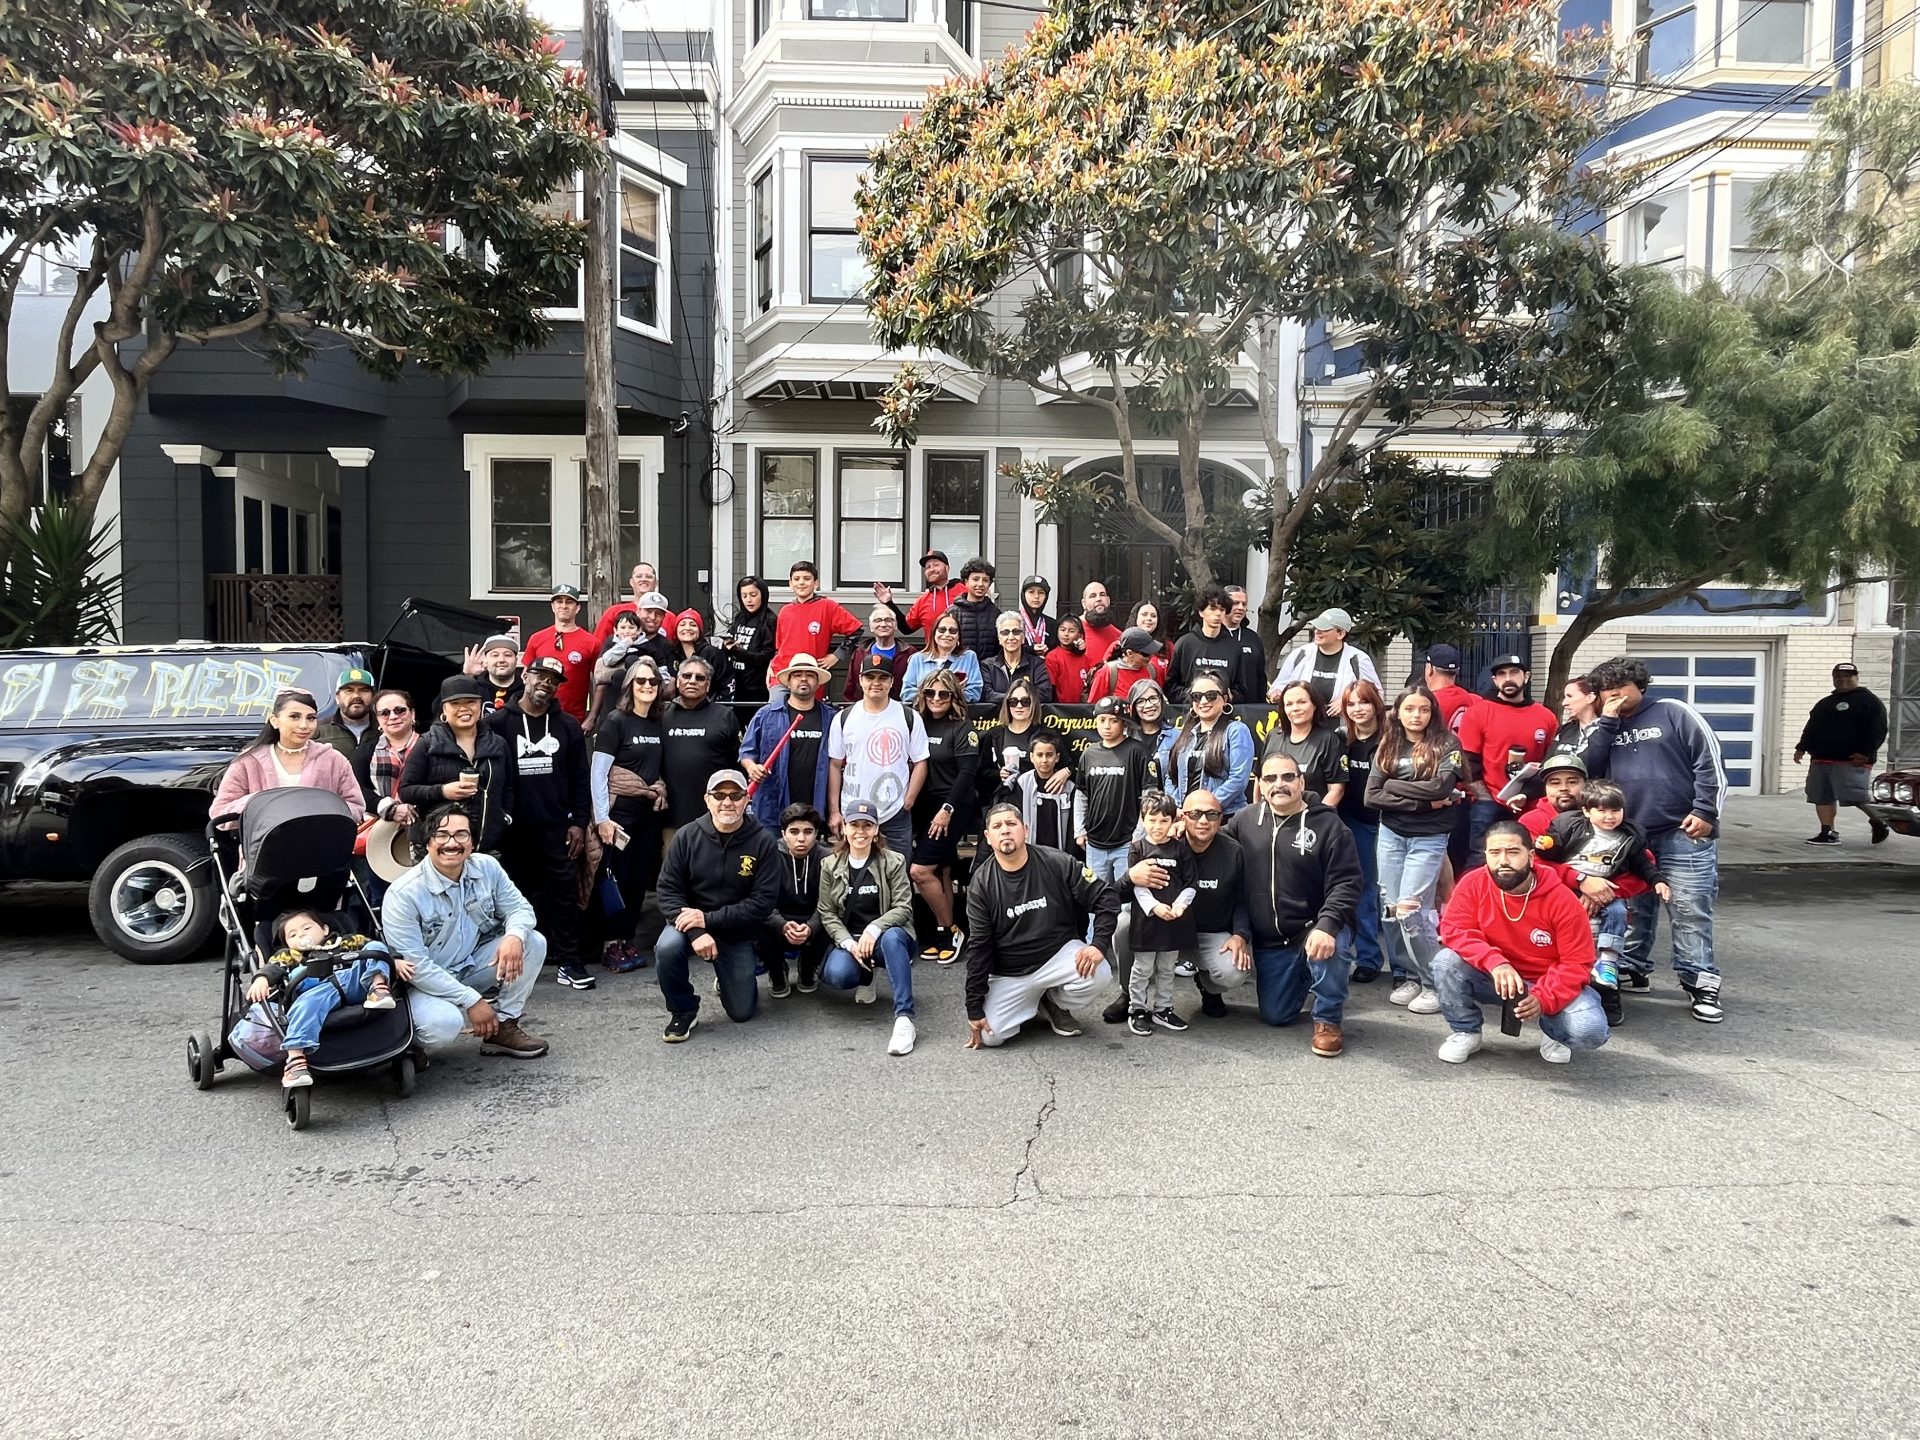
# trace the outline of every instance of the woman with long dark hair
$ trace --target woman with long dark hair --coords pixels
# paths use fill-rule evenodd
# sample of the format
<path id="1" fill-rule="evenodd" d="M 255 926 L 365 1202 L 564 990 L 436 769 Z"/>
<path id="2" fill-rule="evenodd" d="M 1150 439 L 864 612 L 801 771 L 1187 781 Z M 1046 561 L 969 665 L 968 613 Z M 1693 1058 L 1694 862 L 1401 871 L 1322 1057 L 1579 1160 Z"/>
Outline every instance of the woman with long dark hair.
<path id="1" fill-rule="evenodd" d="M 686 660 L 697 659 L 705 662 L 714 676 L 714 687 L 710 698 L 716 701 L 732 699 L 731 691 L 725 688 L 731 682 L 732 672 L 726 655 L 706 637 L 704 617 L 698 609 L 690 607 L 676 616 L 667 667 L 668 674 L 676 674 L 680 665 Z"/>
<path id="2" fill-rule="evenodd" d="M 252 796 L 282 787 L 299 786 L 331 790 L 345 801 L 357 822 L 365 816 L 365 800 L 351 764 L 329 745 L 313 743 L 318 724 L 318 708 L 313 694 L 289 687 L 276 693 L 258 736 L 229 763 L 217 788 L 209 813 L 215 818 L 241 813 Z"/>
<path id="3" fill-rule="evenodd" d="M 999 704 L 998 722 L 982 736 L 979 770 L 979 801 L 982 808 L 1015 782 L 1020 774 L 1032 767 L 1028 756 L 1034 739 L 1047 731 L 1041 716 L 1039 693 L 1031 681 L 1023 677 L 1013 681 Z M 1064 788 L 1067 776 L 1061 771 L 1055 790 Z"/>
<path id="4" fill-rule="evenodd" d="M 1381 912 L 1377 857 L 1379 812 L 1366 805 L 1365 792 L 1380 739 L 1384 700 L 1374 683 L 1360 678 L 1344 694 L 1342 724 L 1346 740 L 1347 782 L 1337 812 L 1354 837 L 1364 883 L 1354 921 L 1340 939 L 1352 965 L 1352 980 L 1361 984 L 1373 981 L 1382 967 Z"/>
<path id="5" fill-rule="evenodd" d="M 631 943 L 645 896 L 658 868 L 667 802 L 667 788 L 663 774 L 664 684 L 661 670 L 651 657 L 642 657 L 629 667 L 617 703 L 601 723 L 594 740 L 590 783 L 595 826 L 622 898 L 623 910 L 607 920 L 603 962 L 620 973 L 642 967 L 651 956 Z M 614 846 L 620 829 L 629 837 L 624 849 Z M 621 777 L 616 791 L 615 771 Z"/>
<path id="6" fill-rule="evenodd" d="M 1437 942 L 1436 891 L 1453 822 L 1456 785 L 1464 767 L 1456 739 L 1438 717 L 1433 695 L 1424 685 L 1412 685 L 1398 694 L 1385 720 L 1364 795 L 1365 803 L 1381 815 L 1377 846 L 1378 878 L 1388 921 L 1397 926 L 1399 943 L 1384 946 L 1399 982 L 1388 997 L 1392 1003 L 1405 1005 L 1414 1013 L 1436 1013 L 1440 1007 L 1432 986 L 1430 959 Z"/>
<path id="7" fill-rule="evenodd" d="M 955 922 L 952 868 L 956 860 L 958 843 L 973 821 L 980 751 L 977 731 L 970 720 L 958 672 L 942 666 L 925 676 L 913 705 L 922 720 L 928 747 L 928 770 L 912 812 L 914 844 L 909 875 L 933 915 L 937 931 L 920 956 L 948 966 L 959 956 L 964 935 Z"/>
<path id="8" fill-rule="evenodd" d="M 771 604 L 768 586 L 759 577 L 748 575 L 736 584 L 736 605 L 730 623 L 718 639 L 725 652 L 730 695 L 734 700 L 764 702 L 768 699 L 766 672 L 776 652 L 775 627 L 776 611 Z"/>
<path id="9" fill-rule="evenodd" d="M 501 735 L 482 725 L 483 689 L 477 678 L 461 675 L 444 680 L 437 698 L 439 715 L 420 744 L 414 745 L 402 774 L 400 799 L 413 807 L 421 819 L 414 825 L 413 844 L 416 857 L 425 854 L 424 816 L 448 801 L 461 805 L 471 819 L 475 851 L 495 853 L 500 847 L 513 805 L 514 763 L 508 743 Z"/>
<path id="10" fill-rule="evenodd" d="M 1230 709 L 1227 682 L 1222 675 L 1209 671 L 1195 676 L 1188 692 L 1191 716 L 1175 735 L 1162 766 L 1167 791 L 1177 803 L 1196 788 L 1206 790 L 1218 799 L 1225 815 L 1229 817 L 1246 804 L 1256 748 L 1251 730 Z"/>
<path id="11" fill-rule="evenodd" d="M 1281 752 L 1295 760 L 1303 774 L 1306 791 L 1318 793 L 1324 805 L 1337 809 L 1344 793 L 1346 737 L 1337 729 L 1320 725 L 1320 706 L 1306 681 L 1294 681 L 1283 687 L 1278 702 L 1282 718 L 1268 737 L 1262 758 Z"/>

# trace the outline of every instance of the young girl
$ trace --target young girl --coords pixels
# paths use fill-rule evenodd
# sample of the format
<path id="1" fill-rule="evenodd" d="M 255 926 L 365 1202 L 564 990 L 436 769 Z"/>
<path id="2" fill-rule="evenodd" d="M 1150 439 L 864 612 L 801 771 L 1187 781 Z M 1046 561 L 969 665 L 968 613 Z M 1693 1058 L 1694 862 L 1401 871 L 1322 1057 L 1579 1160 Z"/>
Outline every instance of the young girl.
<path id="1" fill-rule="evenodd" d="M 1008 797 L 1019 807 L 1032 844 L 1078 855 L 1079 849 L 1074 838 L 1085 832 L 1085 798 L 1062 769 L 1064 760 L 1061 740 L 1044 730 L 1033 737 L 1027 754 L 1032 768 L 1019 773 L 1008 788 Z M 1058 790 L 1053 787 L 1056 774 L 1065 782 Z"/>
<path id="2" fill-rule="evenodd" d="M 1128 1028 L 1134 1035 L 1150 1035 L 1153 1024 L 1178 1033 L 1190 1027 L 1172 1008 L 1173 969 L 1182 952 L 1196 945 L 1195 927 L 1186 917 L 1197 893 L 1193 855 L 1173 834 L 1179 808 L 1171 796 L 1157 789 L 1143 795 L 1139 811 L 1143 835 L 1132 842 L 1128 854 L 1130 866 L 1150 858 L 1161 863 L 1169 879 L 1157 890 L 1134 884 L 1131 935 L 1133 954 L 1129 992 Z"/>
<path id="3" fill-rule="evenodd" d="M 1353 924 L 1341 937 L 1342 948 L 1353 965 L 1351 980 L 1356 983 L 1369 983 L 1376 979 L 1383 963 L 1380 935 L 1381 910 L 1377 858 L 1379 812 L 1366 805 L 1365 792 L 1380 738 L 1380 724 L 1384 703 L 1377 686 L 1362 678 L 1347 688 L 1343 705 L 1343 723 L 1346 740 L 1347 780 L 1337 813 L 1354 836 L 1364 886 Z"/>
<path id="4" fill-rule="evenodd" d="M 871 801 L 857 799 L 848 806 L 837 845 L 823 863 L 819 897 L 819 920 L 831 945 L 821 966 L 820 981 L 831 989 L 852 989 L 857 1003 L 870 1004 L 878 997 L 873 982 L 877 958 L 887 971 L 893 998 L 895 1019 L 887 1054 L 900 1057 L 911 1052 L 916 1038 L 912 987 L 913 937 L 912 890 L 903 858 L 889 848 L 879 830 L 878 811 Z"/>
<path id="5" fill-rule="evenodd" d="M 1397 982 L 1388 999 L 1418 1014 L 1436 1013 L 1440 1007 L 1426 966 L 1437 940 L 1436 890 L 1453 820 L 1454 786 L 1464 767 L 1455 736 L 1438 720 L 1433 695 L 1422 684 L 1401 691 L 1387 717 L 1364 794 L 1365 803 L 1381 814 L 1376 856 L 1379 880 L 1388 918 L 1399 927 L 1398 943 L 1385 946 Z"/>
<path id="6" fill-rule="evenodd" d="M 335 938 L 325 920 L 316 912 L 295 909 L 278 916 L 273 929 L 275 943 L 281 947 L 249 980 L 245 998 L 252 1004 L 277 999 L 286 1006 L 284 1089 L 300 1088 L 313 1084 L 306 1057 L 317 1048 L 326 1018 L 342 1004 L 358 1004 L 368 1010 L 394 1009 L 396 1003 L 391 990 L 392 965 L 385 946 L 357 934 Z"/>
<path id="7" fill-rule="evenodd" d="M 736 605 L 730 626 L 720 635 L 726 654 L 730 683 L 728 691 L 735 700 L 765 702 L 767 698 L 766 671 L 775 654 L 775 611 L 771 608 L 768 586 L 756 576 L 742 577 L 736 587 Z"/>
<path id="8" fill-rule="evenodd" d="M 1086 653 L 1081 622 L 1075 617 L 1062 617 L 1056 624 L 1056 644 L 1046 652 L 1045 661 L 1056 701 L 1063 704 L 1080 704 L 1085 702 L 1088 674 L 1094 668 Z"/>
<path id="9" fill-rule="evenodd" d="M 828 943 L 817 914 L 821 890 L 821 858 L 816 845 L 826 829 L 825 821 L 811 805 L 791 804 L 780 815 L 781 858 L 779 899 L 757 942 L 760 960 L 769 975 L 771 995 L 778 999 L 789 995 L 792 983 L 804 994 L 815 992 L 820 964 Z"/>

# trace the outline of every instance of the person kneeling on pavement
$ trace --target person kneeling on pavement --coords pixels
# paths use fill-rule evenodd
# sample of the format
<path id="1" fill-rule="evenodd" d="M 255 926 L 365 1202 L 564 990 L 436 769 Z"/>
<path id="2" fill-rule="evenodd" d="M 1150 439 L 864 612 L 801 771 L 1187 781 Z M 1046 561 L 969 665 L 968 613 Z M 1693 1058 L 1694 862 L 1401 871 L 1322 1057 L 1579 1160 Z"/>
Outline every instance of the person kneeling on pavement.
<path id="1" fill-rule="evenodd" d="M 1110 963 L 1122 900 L 1121 887 L 1099 877 L 1094 870 L 1062 852 L 1029 846 L 1026 828 L 1015 805 L 1001 801 L 988 809 L 983 833 L 992 860 L 977 859 L 968 887 L 965 945 L 965 998 L 969 1027 L 967 1048 L 998 1047 L 1017 1034 L 1024 1023 L 1041 1012 L 1057 1035 L 1072 1036 L 1082 1032 L 1071 1011 L 1084 1004 L 1112 974 Z M 1092 913 L 1091 941 L 1087 939 L 1085 916 Z"/>
<path id="2" fill-rule="evenodd" d="M 1485 868 L 1475 867 L 1458 881 L 1440 923 L 1442 947 L 1433 958 L 1433 972 L 1441 1011 L 1452 1031 L 1437 1051 L 1441 1061 L 1460 1064 L 1482 1048 L 1482 1002 L 1510 1005 L 1513 1022 L 1537 1021 L 1543 1034 L 1539 1053 L 1548 1063 L 1567 1064 L 1575 1050 L 1595 1050 L 1606 1043 L 1610 1033 L 1599 996 L 1588 982 L 1596 953 L 1586 911 L 1552 867 L 1536 865 L 1527 831 L 1514 820 L 1502 820 L 1490 826 L 1484 841 Z"/>
<path id="3" fill-rule="evenodd" d="M 894 1002 L 895 1021 L 887 1052 L 895 1057 L 911 1053 L 916 1039 L 912 977 L 915 944 L 912 887 L 904 858 L 888 846 L 880 831 L 878 807 L 868 800 L 855 800 L 845 810 L 841 837 L 823 865 L 819 887 L 818 920 L 832 944 L 818 977 L 831 990 L 853 989 L 856 1003 L 871 1004 L 878 997 L 874 982 L 877 965 L 885 967 Z"/>
<path id="4" fill-rule="evenodd" d="M 391 989 L 392 967 L 386 946 L 359 934 L 334 937 L 325 918 L 315 911 L 291 910 L 277 917 L 272 931 L 279 948 L 261 968 L 250 975 L 245 998 L 254 1005 L 274 998 L 285 1007 L 283 1088 L 292 1089 L 313 1085 L 306 1057 L 319 1046 L 326 1019 L 342 1004 L 357 1004 L 368 1010 L 392 1010 L 396 1003 Z"/>
<path id="5" fill-rule="evenodd" d="M 747 778 L 738 769 L 720 769 L 711 774 L 704 789 L 708 816 L 680 827 L 668 847 L 657 887 L 658 903 L 666 925 L 654 947 L 656 974 L 670 1015 L 662 1037 L 668 1043 L 684 1043 L 696 1025 L 700 1002 L 690 978 L 691 961 L 696 957 L 714 964 L 722 1007 L 733 1022 L 746 1022 L 757 1013 L 756 938 L 779 902 L 781 850 L 774 837 L 747 812 Z"/>
<path id="6" fill-rule="evenodd" d="M 546 958 L 546 941 L 536 928 L 535 911 L 492 856 L 474 853 L 474 822 L 464 806 L 443 803 L 425 816 L 426 862 L 411 867 L 389 890 L 380 915 L 388 946 L 397 955 L 396 972 L 412 986 L 407 997 L 418 1042 L 427 1052 L 447 1046 L 468 1028 L 481 1040 L 481 1053 L 533 1058 L 546 1054 L 549 1043 L 522 1028 L 520 1020 Z M 490 1003 L 482 993 L 498 987 L 497 998 Z"/>

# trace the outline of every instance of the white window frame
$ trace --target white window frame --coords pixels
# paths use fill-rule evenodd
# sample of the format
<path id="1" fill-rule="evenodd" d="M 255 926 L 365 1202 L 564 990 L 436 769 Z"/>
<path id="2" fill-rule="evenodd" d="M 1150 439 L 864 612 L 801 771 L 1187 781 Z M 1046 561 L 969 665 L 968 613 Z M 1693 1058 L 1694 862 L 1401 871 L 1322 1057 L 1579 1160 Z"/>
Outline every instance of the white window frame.
<path id="1" fill-rule="evenodd" d="M 549 319 L 563 321 L 581 321 L 584 317 L 584 261 L 575 268 L 574 302 L 572 306 L 544 306 L 542 312 Z M 582 219 L 584 178 L 580 172 L 575 172 L 572 181 L 573 219 Z M 448 223 L 445 228 L 444 244 L 450 252 L 464 248 L 465 238 L 457 224 Z M 490 269 L 494 265 L 496 254 L 492 245 L 487 243 L 482 263 Z"/>
<path id="2" fill-rule="evenodd" d="M 1731 69 L 1747 73 L 1794 73 L 1826 67 L 1833 59 L 1833 0 L 1807 0 L 1806 54 L 1801 62 L 1739 60 L 1738 51 L 1741 29 L 1738 3 L 1723 5 L 1694 2 L 1691 57 L 1680 69 L 1663 75 L 1639 76 L 1640 29 L 1637 0 L 1614 0 L 1611 7 L 1613 35 L 1626 38 L 1626 52 L 1633 57 L 1636 77 L 1686 85 L 1709 84 L 1715 71 Z M 1660 96 L 1651 96 L 1647 103 L 1658 103 Z M 1685 7 L 1674 5 L 1675 12 Z"/>
<path id="3" fill-rule="evenodd" d="M 871 166 L 871 157 L 833 153 L 829 151 L 809 152 L 804 157 L 804 170 L 806 178 L 806 193 L 800 216 L 801 227 L 806 241 L 805 254 L 806 267 L 804 295 L 808 304 L 833 307 L 858 304 L 859 292 L 851 296 L 822 297 L 817 294 L 815 278 L 814 238 L 816 234 L 857 236 L 855 231 L 835 229 L 816 230 L 813 216 L 814 178 L 816 167 L 823 165 L 853 165 L 863 171 Z"/>
<path id="4" fill-rule="evenodd" d="M 322 470 L 310 481 L 272 474 L 239 462 L 237 456 L 233 484 L 235 569 L 245 572 L 245 500 L 258 500 L 262 508 L 262 574 L 319 575 L 329 574 L 327 548 L 327 510 L 343 506 L 336 469 L 330 476 Z M 271 571 L 272 537 L 272 508 L 277 504 L 287 509 L 289 517 L 287 534 L 289 570 L 282 572 Z M 308 570 L 297 567 L 297 519 L 305 515 L 313 531 Z"/>
<path id="5" fill-rule="evenodd" d="M 1699 268 L 1693 245 L 1695 206 L 1694 186 L 1691 179 L 1684 179 L 1635 201 L 1622 217 L 1621 242 L 1615 252 L 1621 264 L 1662 269 L 1680 275 Z M 1644 205 L 1676 199 L 1683 206 L 1681 244 L 1677 253 L 1664 254 L 1656 258 L 1636 254 L 1638 240 L 1636 234 L 1639 213 Z"/>
<path id="6" fill-rule="evenodd" d="M 665 342 L 672 341 L 671 318 L 674 305 L 672 258 L 672 189 L 659 180 L 625 164 L 618 167 L 617 185 L 630 185 L 654 195 L 658 209 L 657 255 L 653 259 L 657 269 L 658 324 L 651 326 L 625 316 L 621 306 L 621 268 L 624 262 L 625 246 L 619 243 L 617 221 L 616 232 L 614 287 L 615 321 L 620 328 Z"/>
<path id="7" fill-rule="evenodd" d="M 469 481 L 469 597 L 503 601 L 544 601 L 549 597 L 530 591 L 503 591 L 492 588 L 491 466 L 498 460 L 548 461 L 553 478 L 550 495 L 554 574 L 549 583 L 585 584 L 585 557 L 581 546 L 582 517 L 579 467 L 587 460 L 584 436 L 477 433 L 464 437 L 464 462 Z M 620 436 L 617 459 L 641 463 L 639 524 L 641 554 L 656 556 L 660 540 L 658 495 L 665 465 L 664 436 Z"/>

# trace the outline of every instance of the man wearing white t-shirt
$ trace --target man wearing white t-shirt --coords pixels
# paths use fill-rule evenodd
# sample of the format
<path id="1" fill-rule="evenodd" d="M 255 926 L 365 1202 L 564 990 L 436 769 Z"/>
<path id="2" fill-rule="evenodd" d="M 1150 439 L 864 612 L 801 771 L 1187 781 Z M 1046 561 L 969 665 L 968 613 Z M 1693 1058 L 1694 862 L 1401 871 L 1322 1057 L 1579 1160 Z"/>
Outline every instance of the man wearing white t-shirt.
<path id="1" fill-rule="evenodd" d="M 893 675 L 889 664 L 869 660 L 861 672 L 861 701 L 836 715 L 829 730 L 828 820 L 836 834 L 842 823 L 843 806 L 864 799 L 876 808 L 887 843 L 903 856 L 911 856 L 911 808 L 927 777 L 929 745 L 918 716 L 890 697 Z"/>

